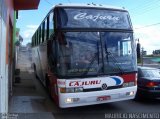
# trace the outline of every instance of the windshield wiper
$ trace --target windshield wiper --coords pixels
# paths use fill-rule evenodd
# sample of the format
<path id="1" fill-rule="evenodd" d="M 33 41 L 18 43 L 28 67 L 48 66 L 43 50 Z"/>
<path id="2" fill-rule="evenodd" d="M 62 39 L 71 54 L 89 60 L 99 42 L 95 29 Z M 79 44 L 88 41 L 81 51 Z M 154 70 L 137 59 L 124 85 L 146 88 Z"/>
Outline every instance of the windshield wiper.
<path id="1" fill-rule="evenodd" d="M 88 65 L 87 70 L 81 75 L 83 76 L 87 75 L 87 74 L 89 71 L 95 60 L 97 59 L 98 62 L 98 66 L 100 61 L 98 60 L 100 60 L 99 57 L 99 51 L 100 53 L 99 48 L 99 42 L 97 42 L 97 51 L 91 61 Z"/>
<path id="2" fill-rule="evenodd" d="M 84 76 L 87 75 L 87 74 L 91 68 L 91 67 L 96 59 L 97 59 L 98 56 L 99 58 L 99 53 L 98 52 L 96 53 L 95 54 L 90 63 L 89 62 L 87 69 L 86 67 L 86 71 L 80 76 Z M 99 64 L 99 63 L 98 62 L 98 64 Z"/>
<path id="3" fill-rule="evenodd" d="M 123 73 L 124 75 L 124 72 L 120 65 L 119 65 L 117 60 L 112 53 L 107 51 L 108 50 L 105 50 L 107 57 L 107 61 L 109 64 L 109 55 L 111 57 L 114 63 L 122 75 Z"/>

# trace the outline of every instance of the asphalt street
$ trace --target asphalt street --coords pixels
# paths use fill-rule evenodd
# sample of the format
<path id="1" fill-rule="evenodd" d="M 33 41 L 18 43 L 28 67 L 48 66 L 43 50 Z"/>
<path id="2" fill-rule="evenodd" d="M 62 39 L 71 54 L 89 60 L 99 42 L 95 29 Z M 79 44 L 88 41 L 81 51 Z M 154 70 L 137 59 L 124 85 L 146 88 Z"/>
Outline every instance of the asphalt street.
<path id="1" fill-rule="evenodd" d="M 23 108 L 26 108 L 27 112 L 17 109 L 19 107 L 10 107 L 10 112 L 13 113 L 27 113 L 38 114 L 36 113 L 43 115 L 43 113 L 46 114 L 52 115 L 52 118 L 59 119 L 101 119 L 110 118 L 114 119 L 121 118 L 121 119 L 126 118 L 139 118 L 144 119 L 152 117 L 156 118 L 160 118 L 160 99 L 148 100 L 145 99 L 140 101 L 130 100 L 125 101 L 115 102 L 105 104 L 86 106 L 78 107 L 62 109 L 58 107 L 50 97 L 47 91 L 40 81 L 36 79 L 32 69 L 31 68 L 31 62 L 29 57 L 30 53 L 26 52 L 20 52 L 19 63 L 18 67 L 22 68 L 21 79 L 21 84 L 16 85 L 14 88 L 14 96 L 27 96 L 34 99 L 31 99 L 31 103 L 28 103 L 28 105 L 27 105 L 27 101 L 22 101 Z M 43 116 L 39 116 L 35 119 L 41 119 L 42 117 Z M 28 77 L 27 83 L 25 82 L 26 77 Z M 37 100 L 35 101 L 33 103 L 33 100 Z"/>

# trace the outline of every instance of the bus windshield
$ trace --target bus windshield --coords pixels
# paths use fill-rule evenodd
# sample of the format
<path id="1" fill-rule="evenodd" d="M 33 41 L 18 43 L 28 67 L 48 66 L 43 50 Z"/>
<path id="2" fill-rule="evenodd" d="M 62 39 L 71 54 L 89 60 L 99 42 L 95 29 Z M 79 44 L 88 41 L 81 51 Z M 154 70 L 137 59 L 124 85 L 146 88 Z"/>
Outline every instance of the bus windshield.
<path id="1" fill-rule="evenodd" d="M 103 29 L 105 28 L 122 29 L 131 29 L 131 24 L 129 18 L 128 12 L 124 11 L 118 11 L 106 9 L 97 9 L 77 8 L 58 8 L 58 12 L 57 19 L 58 24 L 57 27 L 60 28 L 99 28 Z"/>
<path id="2" fill-rule="evenodd" d="M 63 32 L 58 36 L 59 40 L 58 39 L 59 44 L 58 51 L 57 64 L 58 74 L 61 76 L 87 76 L 94 75 L 107 74 L 105 75 L 120 73 L 135 71 L 136 71 L 136 64 L 134 64 L 135 58 L 133 42 L 133 38 L 132 33 L 112 32 Z"/>

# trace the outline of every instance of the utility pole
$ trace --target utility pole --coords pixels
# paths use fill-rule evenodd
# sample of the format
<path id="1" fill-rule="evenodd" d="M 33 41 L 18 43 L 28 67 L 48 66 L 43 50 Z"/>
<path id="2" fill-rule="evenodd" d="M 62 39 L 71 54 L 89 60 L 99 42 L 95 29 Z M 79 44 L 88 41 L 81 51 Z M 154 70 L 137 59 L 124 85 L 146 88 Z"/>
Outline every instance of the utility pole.
<path id="1" fill-rule="evenodd" d="M 141 57 L 141 51 L 140 53 L 141 48 L 139 47 L 141 47 L 139 41 L 139 39 L 137 39 L 138 43 L 137 44 L 137 50 L 136 48 L 137 52 L 137 59 L 140 59 Z"/>
<path id="2" fill-rule="evenodd" d="M 142 47 L 141 55 L 141 59 L 142 65 L 143 67 L 143 56 L 144 48 Z"/>

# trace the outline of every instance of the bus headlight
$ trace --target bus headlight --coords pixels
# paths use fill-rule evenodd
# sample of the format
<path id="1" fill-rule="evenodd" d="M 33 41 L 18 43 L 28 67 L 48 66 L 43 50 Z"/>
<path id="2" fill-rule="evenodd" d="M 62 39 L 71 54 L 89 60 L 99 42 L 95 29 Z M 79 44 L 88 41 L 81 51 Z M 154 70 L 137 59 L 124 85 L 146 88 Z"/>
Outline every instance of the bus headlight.
<path id="1" fill-rule="evenodd" d="M 67 103 L 72 103 L 73 101 L 73 99 L 71 98 L 66 98 L 65 101 Z"/>
<path id="2" fill-rule="evenodd" d="M 83 92 L 83 87 L 78 87 L 74 88 L 60 88 L 60 92 L 63 93 L 74 93 L 77 92 L 75 93 L 79 92 Z"/>
<path id="3" fill-rule="evenodd" d="M 134 83 L 136 82 L 126 82 L 128 83 L 123 83 L 123 87 L 129 87 L 137 85 Z"/>
<path id="4" fill-rule="evenodd" d="M 129 86 L 134 86 L 135 84 L 135 82 L 129 82 Z"/>
<path id="5" fill-rule="evenodd" d="M 83 92 L 83 88 L 81 87 L 77 87 L 79 88 L 75 88 L 75 92 Z"/>
<path id="6" fill-rule="evenodd" d="M 66 93 L 74 93 L 74 88 L 66 88 Z"/>
<path id="7" fill-rule="evenodd" d="M 81 99 L 77 98 L 66 98 L 65 101 L 65 103 L 70 103 L 77 102 Z"/>
<path id="8" fill-rule="evenodd" d="M 135 94 L 134 91 L 130 91 L 132 92 L 127 92 L 126 95 L 129 96 L 133 96 Z"/>

